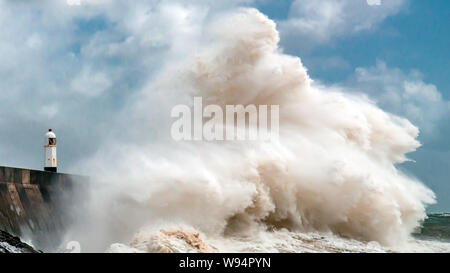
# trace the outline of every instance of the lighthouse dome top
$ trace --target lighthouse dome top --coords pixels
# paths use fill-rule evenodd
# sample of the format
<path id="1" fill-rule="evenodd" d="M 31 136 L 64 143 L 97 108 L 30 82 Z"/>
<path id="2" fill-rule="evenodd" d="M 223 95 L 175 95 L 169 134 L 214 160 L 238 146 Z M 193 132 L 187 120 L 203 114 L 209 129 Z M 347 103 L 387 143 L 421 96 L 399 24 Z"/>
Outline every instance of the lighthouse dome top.
<path id="1" fill-rule="evenodd" d="M 56 136 L 52 130 L 53 129 L 49 129 L 49 130 L 45 135 L 46 138 L 56 138 Z"/>

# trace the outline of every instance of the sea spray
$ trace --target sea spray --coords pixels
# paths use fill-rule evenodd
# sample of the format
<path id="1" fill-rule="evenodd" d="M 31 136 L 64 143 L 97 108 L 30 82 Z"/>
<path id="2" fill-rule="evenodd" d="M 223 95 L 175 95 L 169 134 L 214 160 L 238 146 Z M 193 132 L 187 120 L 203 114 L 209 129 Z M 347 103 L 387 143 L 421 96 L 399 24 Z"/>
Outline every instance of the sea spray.
<path id="1" fill-rule="evenodd" d="M 299 58 L 283 54 L 278 46 L 279 38 L 275 23 L 255 9 L 242 9 L 218 17 L 203 28 L 204 40 L 198 42 L 198 51 L 163 67 L 159 75 L 130 102 L 116 128 L 111 128 L 111 138 L 104 141 L 104 147 L 83 166 L 94 175 L 91 193 L 82 201 L 85 213 L 66 235 L 69 240 L 79 240 L 85 251 L 102 251 L 108 248 L 125 251 L 122 243 L 140 246 L 132 251 L 157 251 L 158 238 L 167 243 L 174 236 L 172 247 L 165 242 L 166 250 L 191 251 L 192 247 L 185 239 L 167 234 L 200 234 L 196 237 L 208 250 L 221 251 L 233 250 L 244 251 L 282 251 L 283 247 L 252 248 L 260 244 L 282 246 L 284 237 L 290 251 L 296 251 L 294 240 L 301 242 L 307 232 L 330 234 L 362 241 L 376 241 L 377 250 L 382 249 L 380 245 L 401 245 L 408 241 L 413 230 L 425 216 L 425 206 L 434 202 L 434 194 L 419 182 L 403 174 L 394 165 L 405 161 L 407 153 L 415 151 L 420 145 L 416 138 L 420 130 L 405 119 L 384 112 L 367 98 L 314 84 Z M 226 105 L 279 105 L 279 139 L 270 141 L 175 141 L 170 137 L 171 108 L 179 104 L 192 105 L 194 97 L 202 97 L 205 104 Z"/>

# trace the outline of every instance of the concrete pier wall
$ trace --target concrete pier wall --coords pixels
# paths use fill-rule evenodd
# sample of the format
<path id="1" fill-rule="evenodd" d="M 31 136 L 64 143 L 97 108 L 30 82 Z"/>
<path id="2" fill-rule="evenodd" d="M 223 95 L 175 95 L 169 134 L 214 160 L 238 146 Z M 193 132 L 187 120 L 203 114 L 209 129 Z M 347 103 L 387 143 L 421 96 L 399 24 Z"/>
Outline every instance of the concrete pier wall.
<path id="1" fill-rule="evenodd" d="M 74 205 L 74 197 L 83 184 L 87 182 L 87 177 L 58 173 L 7 167 L 0 166 L 0 229 L 19 236 L 25 236 L 37 241 L 58 241 L 58 236 L 64 229 L 69 220 L 70 216 L 67 212 Z"/>

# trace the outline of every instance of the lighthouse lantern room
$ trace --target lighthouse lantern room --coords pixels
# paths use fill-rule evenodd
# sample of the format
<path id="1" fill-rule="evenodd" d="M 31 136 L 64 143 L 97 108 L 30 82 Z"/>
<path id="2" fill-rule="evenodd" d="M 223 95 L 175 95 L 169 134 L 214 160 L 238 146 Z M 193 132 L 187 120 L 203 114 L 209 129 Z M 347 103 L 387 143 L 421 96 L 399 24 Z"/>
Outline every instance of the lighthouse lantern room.
<path id="1" fill-rule="evenodd" d="M 45 136 L 45 163 L 44 170 L 46 171 L 57 172 L 57 159 L 56 140 L 56 136 L 52 130 L 53 129 L 49 129 Z"/>

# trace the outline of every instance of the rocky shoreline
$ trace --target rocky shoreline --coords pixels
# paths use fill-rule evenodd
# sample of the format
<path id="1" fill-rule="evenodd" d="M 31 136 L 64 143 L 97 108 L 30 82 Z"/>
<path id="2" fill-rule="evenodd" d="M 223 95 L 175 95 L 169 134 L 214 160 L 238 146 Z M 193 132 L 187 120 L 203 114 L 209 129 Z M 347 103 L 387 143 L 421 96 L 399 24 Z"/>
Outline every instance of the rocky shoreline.
<path id="1" fill-rule="evenodd" d="M 34 249 L 34 248 L 27 244 L 23 242 L 22 242 L 20 238 L 12 235 L 4 231 L 0 230 L 0 253 L 39 253 L 41 252 Z"/>

